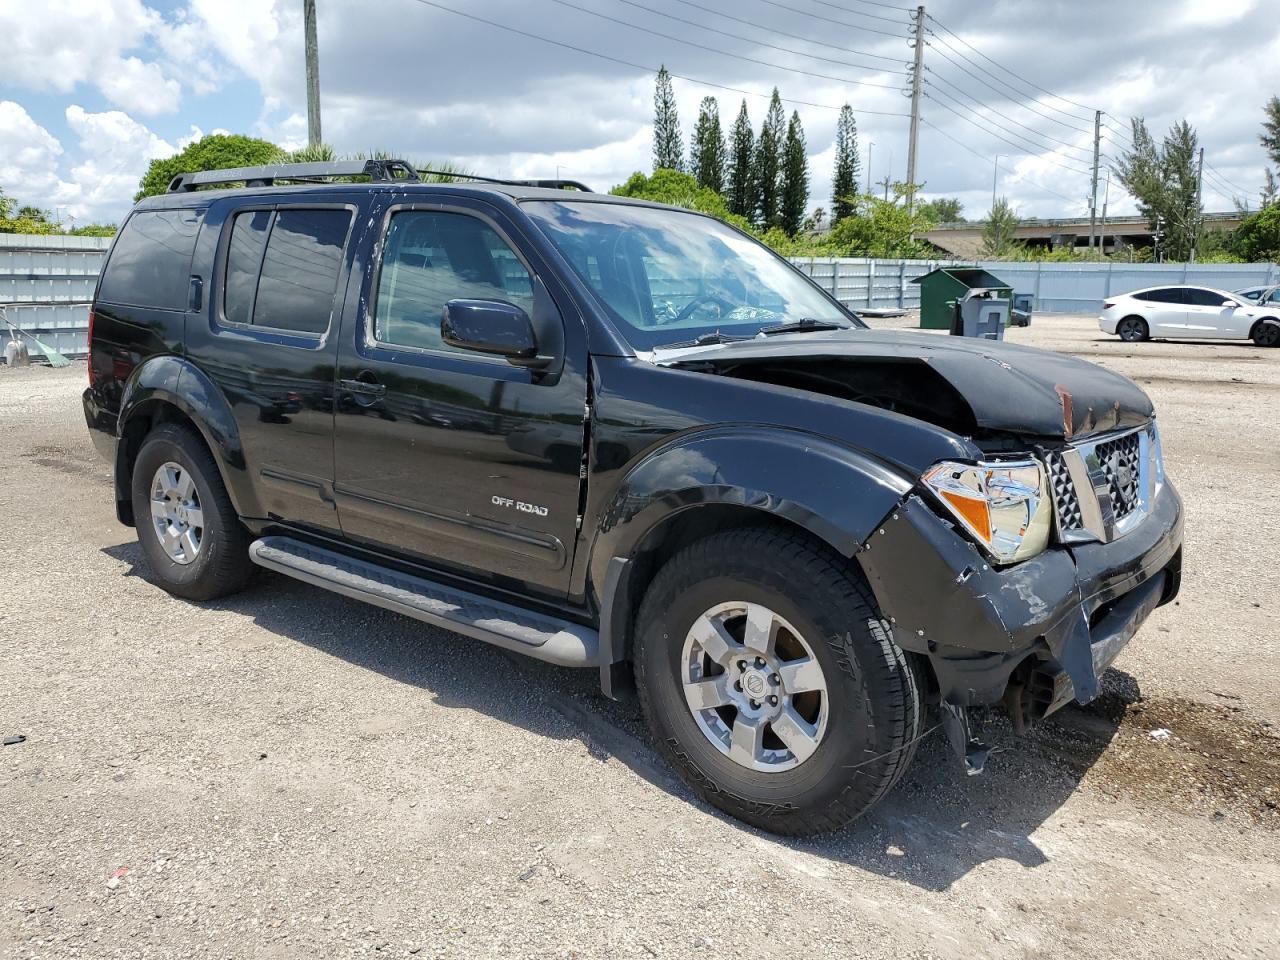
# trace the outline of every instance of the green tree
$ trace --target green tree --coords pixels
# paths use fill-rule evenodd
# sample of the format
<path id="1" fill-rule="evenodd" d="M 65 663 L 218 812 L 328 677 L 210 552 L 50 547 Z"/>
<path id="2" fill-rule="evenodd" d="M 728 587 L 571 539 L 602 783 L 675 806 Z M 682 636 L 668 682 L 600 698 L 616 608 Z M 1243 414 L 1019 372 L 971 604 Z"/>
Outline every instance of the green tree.
<path id="1" fill-rule="evenodd" d="M 701 100 L 698 120 L 692 139 L 690 155 L 694 175 L 700 186 L 708 187 L 718 193 L 725 192 L 727 151 L 716 98 L 708 96 Z"/>
<path id="2" fill-rule="evenodd" d="M 177 154 L 167 158 L 152 160 L 140 183 L 138 192 L 134 196 L 135 202 L 145 197 L 164 193 L 173 177 L 180 173 L 269 164 L 277 155 L 280 149 L 267 141 L 240 135 L 209 134 L 190 144 Z"/>
<path id="3" fill-rule="evenodd" d="M 790 236 L 796 235 L 801 229 L 808 203 L 809 187 L 809 174 L 805 140 L 798 111 L 793 111 L 788 125 L 783 154 L 780 209 L 781 227 Z"/>
<path id="4" fill-rule="evenodd" d="M 1264 170 L 1264 183 L 1260 194 L 1261 208 L 1265 208 L 1275 203 L 1280 196 L 1280 184 L 1277 183 L 1277 178 L 1269 167 Z"/>
<path id="5" fill-rule="evenodd" d="M 1006 198 L 1001 197 L 989 212 L 983 226 L 981 252 L 984 257 L 995 258 L 1007 257 L 1016 252 L 1021 246 L 1016 239 L 1015 233 L 1020 222 L 1015 210 Z"/>
<path id="6" fill-rule="evenodd" d="M 749 119 L 747 105 L 744 98 L 731 132 L 728 175 L 728 205 L 733 214 L 746 218 L 752 217 L 754 203 L 753 167 L 754 145 L 754 133 Z"/>
<path id="7" fill-rule="evenodd" d="M 1273 163 L 1280 165 L 1280 97 L 1273 95 L 1264 106 L 1263 132 L 1260 136 L 1260 141 Z"/>
<path id="8" fill-rule="evenodd" d="M 1152 226 L 1160 225 L 1167 259 L 1184 260 L 1189 259 L 1202 219 L 1202 211 L 1198 196 L 1197 155 L 1199 147 L 1196 132 L 1185 120 L 1175 123 L 1158 147 L 1140 116 L 1132 119 L 1132 149 L 1125 152 L 1116 168 L 1118 178 L 1127 191 L 1136 199 L 1139 211 Z"/>
<path id="9" fill-rule="evenodd" d="M 786 132 L 786 122 L 778 89 L 774 87 L 769 107 L 754 154 L 753 175 L 756 192 L 756 222 L 766 228 L 781 226 L 781 175 Z"/>
<path id="10" fill-rule="evenodd" d="M 856 203 L 860 165 L 857 141 L 856 121 L 851 107 L 846 103 L 839 112 L 835 138 L 835 161 L 832 191 L 832 221 L 833 225 L 853 212 Z"/>
<path id="11" fill-rule="evenodd" d="M 1237 253 L 1245 260 L 1251 262 L 1269 262 L 1280 261 L 1280 204 L 1273 203 L 1264 209 L 1245 218 L 1235 232 L 1234 246 Z"/>
<path id="12" fill-rule="evenodd" d="M 33 234 L 52 234 L 60 232 L 58 224 L 54 222 L 48 212 L 30 205 L 19 205 L 16 200 L 8 196 L 0 188 L 0 233 Z"/>
<path id="13" fill-rule="evenodd" d="M 653 139 L 653 151 L 654 169 L 669 169 L 679 171 L 684 170 L 683 151 L 683 140 L 678 119 L 676 101 L 669 73 L 663 64 L 657 75 L 654 99 L 655 113 Z"/>
<path id="14" fill-rule="evenodd" d="M 834 225 L 823 246 L 825 252 L 835 256 L 854 256 L 884 258 L 928 258 L 933 251 L 929 245 L 915 238 L 931 229 L 936 224 L 918 207 L 907 207 L 910 190 L 908 184 L 897 182 L 892 185 L 890 200 L 869 193 L 857 196 L 854 211 Z"/>
<path id="15" fill-rule="evenodd" d="M 921 209 L 928 214 L 931 219 L 938 223 L 964 222 L 962 202 L 958 198 L 950 197 L 940 197 L 920 204 Z"/>
<path id="16" fill-rule="evenodd" d="M 636 172 L 623 184 L 613 187 L 610 194 L 647 200 L 690 209 L 709 214 L 743 229 L 747 229 L 749 225 L 745 219 L 732 213 L 723 197 L 708 187 L 700 186 L 693 175 L 667 168 L 661 168 L 647 176 L 641 172 Z"/>

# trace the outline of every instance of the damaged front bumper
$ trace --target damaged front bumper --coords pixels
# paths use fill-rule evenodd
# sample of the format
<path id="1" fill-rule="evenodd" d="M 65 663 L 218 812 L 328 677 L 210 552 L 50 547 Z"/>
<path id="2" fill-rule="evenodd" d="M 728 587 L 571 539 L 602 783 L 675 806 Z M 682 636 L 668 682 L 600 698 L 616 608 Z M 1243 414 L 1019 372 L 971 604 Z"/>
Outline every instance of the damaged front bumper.
<path id="1" fill-rule="evenodd" d="M 980 771 L 986 752 L 970 724 L 969 707 L 1004 703 L 1019 731 L 1073 700 L 1084 705 L 1098 696 L 1102 674 L 1156 606 L 1174 599 L 1181 583 L 1182 502 L 1170 482 L 1163 483 L 1142 523 L 1114 542 L 1055 546 L 1030 559 L 1005 568 L 994 568 L 979 550 L 915 495 L 908 496 L 868 539 L 857 557 L 900 646 L 928 658 L 938 683 L 943 722 L 953 746 L 964 756 L 970 772 Z"/>

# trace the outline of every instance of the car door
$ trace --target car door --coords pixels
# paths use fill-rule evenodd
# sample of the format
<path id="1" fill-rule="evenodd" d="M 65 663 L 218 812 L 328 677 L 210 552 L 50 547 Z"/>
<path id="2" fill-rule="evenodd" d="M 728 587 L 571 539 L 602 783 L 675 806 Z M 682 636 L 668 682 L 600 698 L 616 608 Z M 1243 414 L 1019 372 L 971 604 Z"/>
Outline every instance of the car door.
<path id="1" fill-rule="evenodd" d="M 1247 317 L 1244 308 L 1223 292 L 1204 288 L 1190 287 L 1186 289 L 1187 317 L 1184 337 L 1193 338 L 1244 337 L 1247 333 L 1247 322 L 1243 333 L 1236 330 Z"/>
<path id="2" fill-rule="evenodd" d="M 335 196 L 321 202 L 227 201 L 214 203 L 205 219 L 209 242 L 217 245 L 204 262 L 213 264 L 213 277 L 197 277 L 209 292 L 202 313 L 187 323 L 186 345 L 189 359 L 206 375 L 232 408 L 246 469 L 264 515 L 331 536 L 341 531 L 332 494 L 334 376 L 337 344 L 336 323 L 348 277 L 357 199 Z"/>
<path id="3" fill-rule="evenodd" d="M 395 202 L 380 212 L 380 237 L 370 248 L 368 274 L 346 313 L 338 358 L 339 399 L 335 427 L 335 488 L 344 535 L 360 543 L 500 587 L 518 580 L 524 588 L 558 599 L 566 594 L 579 514 L 586 407 L 586 339 L 581 319 L 547 266 L 522 238 L 511 217 L 480 200 L 450 199 L 448 203 Z M 522 308 L 562 356 L 562 367 L 550 374 L 515 365 L 503 358 L 447 345 L 440 334 L 443 305 L 454 299 L 497 300 Z"/>
<path id="4" fill-rule="evenodd" d="M 1144 314 L 1149 326 L 1150 336 L 1168 336 L 1177 337 L 1185 335 L 1186 311 L 1184 299 L 1184 287 L 1156 288 L 1137 296 L 1144 301 Z"/>

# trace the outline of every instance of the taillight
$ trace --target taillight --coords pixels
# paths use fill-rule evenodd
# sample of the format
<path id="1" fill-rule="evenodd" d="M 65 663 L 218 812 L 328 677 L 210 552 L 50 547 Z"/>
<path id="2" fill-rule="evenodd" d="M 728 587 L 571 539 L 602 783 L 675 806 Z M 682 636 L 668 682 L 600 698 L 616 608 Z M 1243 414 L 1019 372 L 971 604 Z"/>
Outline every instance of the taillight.
<path id="1" fill-rule="evenodd" d="M 1103 306 L 1103 310 L 1111 309 L 1115 306 L 1115 302 L 1104 302 Z"/>
<path id="2" fill-rule="evenodd" d="M 87 373 L 89 386 L 92 387 L 95 382 L 95 375 L 93 361 L 92 349 L 94 330 L 95 314 L 92 308 L 88 311 L 87 346 Z"/>

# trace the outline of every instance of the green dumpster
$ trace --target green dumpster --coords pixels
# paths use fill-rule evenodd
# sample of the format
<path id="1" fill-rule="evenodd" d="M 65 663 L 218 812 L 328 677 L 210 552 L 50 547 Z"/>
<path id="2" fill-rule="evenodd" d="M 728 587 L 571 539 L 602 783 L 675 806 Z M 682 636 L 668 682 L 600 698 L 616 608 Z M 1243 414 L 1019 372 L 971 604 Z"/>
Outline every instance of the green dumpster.
<path id="1" fill-rule="evenodd" d="M 910 281 L 921 286 L 920 301 L 920 328 L 950 330 L 954 314 L 954 302 L 962 298 L 967 291 L 974 288 L 983 288 L 996 291 L 995 296 L 1004 299 L 1012 299 L 1013 292 L 1011 286 L 980 267 L 941 267 Z"/>

